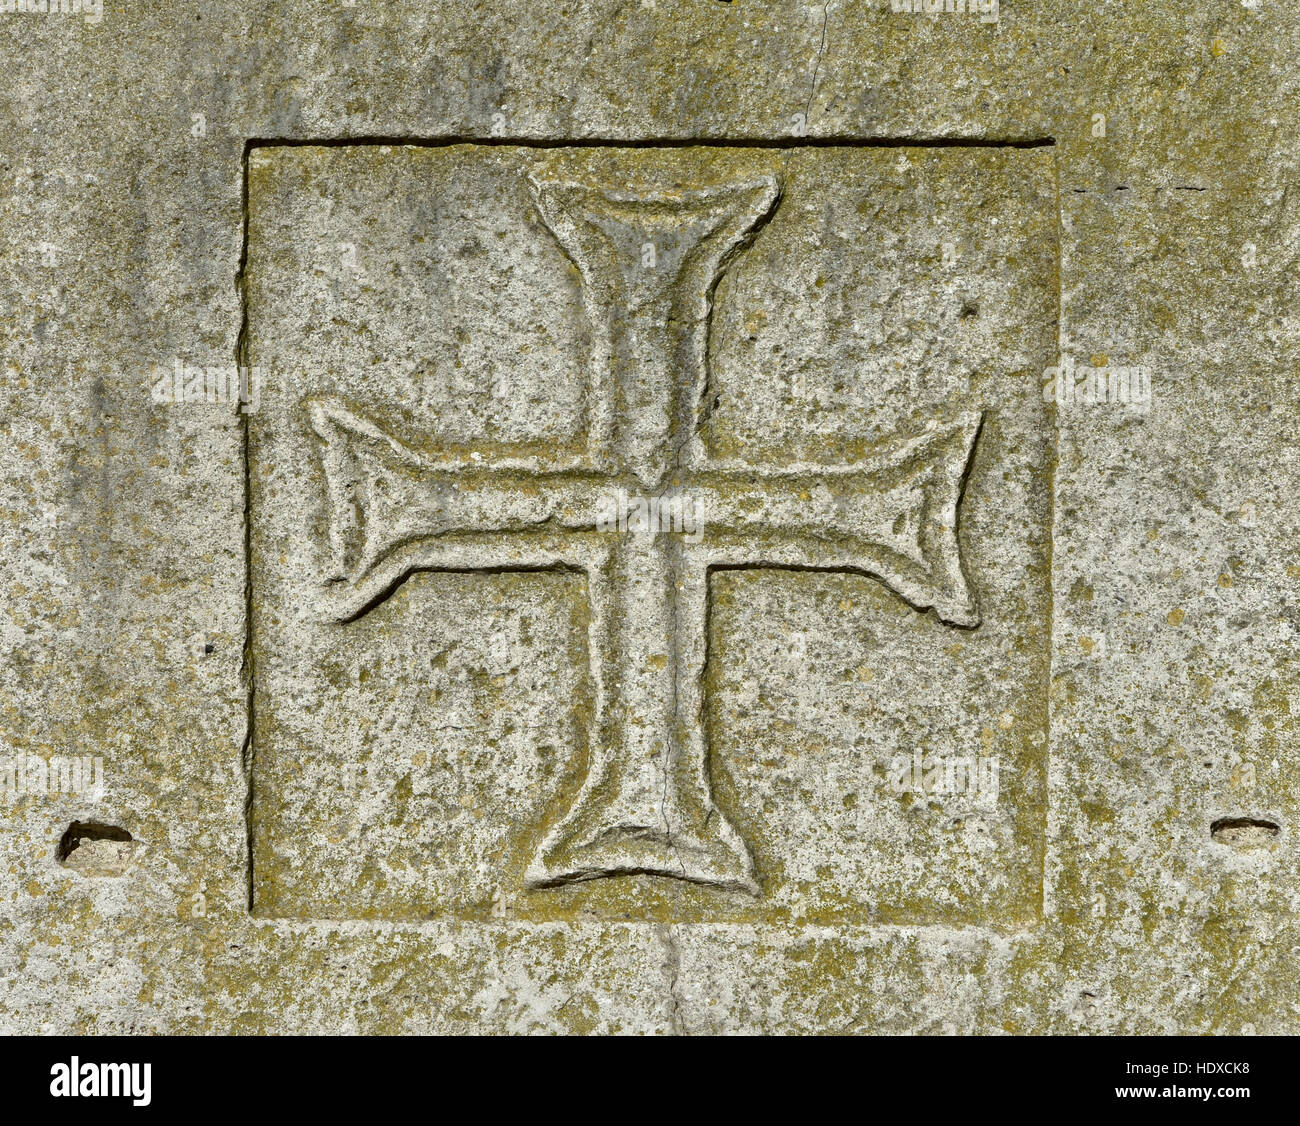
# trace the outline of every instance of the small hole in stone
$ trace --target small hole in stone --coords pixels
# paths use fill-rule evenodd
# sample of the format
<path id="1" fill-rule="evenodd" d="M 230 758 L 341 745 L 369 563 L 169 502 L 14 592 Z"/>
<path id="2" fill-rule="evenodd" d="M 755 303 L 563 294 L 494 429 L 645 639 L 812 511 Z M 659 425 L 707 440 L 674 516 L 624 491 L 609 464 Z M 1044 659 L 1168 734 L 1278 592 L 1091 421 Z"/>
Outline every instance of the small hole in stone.
<path id="1" fill-rule="evenodd" d="M 1280 834 L 1280 825 L 1269 820 L 1236 817 L 1218 819 L 1211 824 L 1211 838 L 1216 842 L 1240 849 L 1251 849 L 1271 846 Z"/>
<path id="2" fill-rule="evenodd" d="M 95 822 L 73 822 L 61 838 L 57 852 L 57 857 L 60 863 L 65 862 L 71 854 L 84 840 L 95 840 L 130 841 L 133 839 L 130 833 L 118 827 Z"/>
<path id="3" fill-rule="evenodd" d="M 215 650 L 215 645 L 210 642 L 204 644 L 203 649 L 204 655 L 211 655 Z"/>
<path id="4" fill-rule="evenodd" d="M 978 302 L 970 301 L 965 301 L 962 305 L 960 312 L 960 316 L 965 318 L 978 316 L 979 310 Z"/>

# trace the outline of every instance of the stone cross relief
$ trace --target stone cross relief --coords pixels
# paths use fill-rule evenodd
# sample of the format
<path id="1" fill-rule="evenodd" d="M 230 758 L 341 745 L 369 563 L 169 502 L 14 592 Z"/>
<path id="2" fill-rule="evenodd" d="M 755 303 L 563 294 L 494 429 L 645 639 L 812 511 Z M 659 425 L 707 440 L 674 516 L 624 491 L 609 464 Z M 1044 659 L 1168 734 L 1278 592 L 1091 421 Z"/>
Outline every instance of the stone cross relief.
<path id="1" fill-rule="evenodd" d="M 852 573 L 876 578 L 921 612 L 932 608 L 945 624 L 978 626 L 979 611 L 963 572 L 957 533 L 958 508 L 981 422 L 980 413 L 961 414 L 890 442 L 888 450 L 857 464 L 766 466 L 712 457 L 700 435 L 709 418 L 708 334 L 714 293 L 723 273 L 780 205 L 781 187 L 775 176 L 752 177 L 718 187 L 637 193 L 532 173 L 528 184 L 539 216 L 578 271 L 592 342 L 586 452 L 567 457 L 440 460 L 415 451 L 333 395 L 305 400 L 324 465 L 332 565 L 320 588 L 320 615 L 335 623 L 355 620 L 380 602 L 413 572 L 572 571 L 585 576 L 590 607 L 588 647 L 595 708 L 585 781 L 571 807 L 544 838 L 525 875 L 533 888 L 640 872 L 757 893 L 749 849 L 712 798 L 703 712 L 710 574 L 728 568 L 773 568 Z M 620 491 L 645 497 L 686 496 L 693 504 L 698 532 L 604 531 L 610 499 Z M 642 262 L 646 242 L 656 249 L 652 268 Z"/>

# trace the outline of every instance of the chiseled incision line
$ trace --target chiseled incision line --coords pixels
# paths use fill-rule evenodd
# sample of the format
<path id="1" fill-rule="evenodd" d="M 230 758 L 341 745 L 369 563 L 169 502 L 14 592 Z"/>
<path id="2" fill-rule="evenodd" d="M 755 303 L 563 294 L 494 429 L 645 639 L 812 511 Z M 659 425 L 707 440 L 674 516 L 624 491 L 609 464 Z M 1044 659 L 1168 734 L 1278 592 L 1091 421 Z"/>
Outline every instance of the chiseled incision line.
<path id="1" fill-rule="evenodd" d="M 241 451 L 243 460 L 244 604 L 245 624 L 241 670 L 245 691 L 245 731 L 239 759 L 245 785 L 244 808 L 246 863 L 246 907 L 251 914 L 255 907 L 254 828 L 255 688 L 252 633 L 254 597 L 253 592 L 251 492 L 252 484 L 250 421 L 249 413 L 235 407 L 240 431 Z M 235 347 L 236 371 L 249 371 L 249 309 L 247 272 L 249 252 L 250 215 L 249 196 L 249 164 L 253 145 L 246 143 L 241 156 L 241 240 L 240 255 L 234 281 L 240 316 Z"/>
<path id="2" fill-rule="evenodd" d="M 778 184 L 771 177 L 709 189 L 635 197 L 591 185 L 535 180 L 538 211 L 580 271 L 599 361 L 592 385 L 607 402 L 616 394 L 639 405 L 607 429 L 596 421 L 594 458 L 606 472 L 580 465 L 546 473 L 525 459 L 490 467 L 425 459 L 332 397 L 309 402 L 329 484 L 334 569 L 319 591 L 322 616 L 335 621 L 354 620 L 415 570 L 520 570 L 562 566 L 586 571 L 593 608 L 590 647 L 597 698 L 586 782 L 569 812 L 546 837 L 526 876 L 535 888 L 637 871 L 756 892 L 752 858 L 738 834 L 713 803 L 708 782 L 702 708 L 710 572 L 727 567 L 846 571 L 877 577 L 918 609 L 934 608 L 947 622 L 972 628 L 980 618 L 962 573 L 956 514 L 981 419 L 971 413 L 905 441 L 889 454 L 858 466 L 768 468 L 708 459 L 693 418 L 683 468 L 698 497 L 704 522 L 725 534 L 698 550 L 675 538 L 643 544 L 631 537 L 592 548 L 592 536 L 611 483 L 662 488 L 679 459 L 669 459 L 688 402 L 698 412 L 707 389 L 707 330 L 713 290 L 730 257 L 777 206 Z M 646 220 L 675 210 L 679 243 L 666 240 L 662 271 L 638 271 L 634 252 Z M 661 594 L 624 612 L 618 600 L 636 587 Z M 650 779 L 635 767 L 657 740 L 661 744 Z M 518 488 L 520 475 L 545 481 L 540 499 Z M 697 612 L 687 624 L 679 587 L 688 591 Z M 655 676 L 655 655 L 666 633 L 670 652 Z M 653 732 L 635 731 L 647 716 L 655 719 Z M 692 686 L 686 716 L 679 691 Z M 502 547 L 504 530 L 518 535 Z"/>
<path id="3" fill-rule="evenodd" d="M 245 158 L 255 148 L 360 148 L 373 147 L 438 149 L 471 145 L 487 148 L 515 148 L 531 150 L 541 154 L 549 150 L 667 150 L 706 147 L 720 150 L 818 148 L 1005 148 L 1028 149 L 1055 146 L 1054 136 L 1006 137 L 962 137 L 923 135 L 899 136 L 875 135 L 841 135 L 754 137 L 700 136 L 590 137 L 556 140 L 525 136 L 488 136 L 469 133 L 440 135 L 360 134 L 350 137 L 325 136 L 317 138 L 292 137 L 247 139 L 245 143 Z"/>

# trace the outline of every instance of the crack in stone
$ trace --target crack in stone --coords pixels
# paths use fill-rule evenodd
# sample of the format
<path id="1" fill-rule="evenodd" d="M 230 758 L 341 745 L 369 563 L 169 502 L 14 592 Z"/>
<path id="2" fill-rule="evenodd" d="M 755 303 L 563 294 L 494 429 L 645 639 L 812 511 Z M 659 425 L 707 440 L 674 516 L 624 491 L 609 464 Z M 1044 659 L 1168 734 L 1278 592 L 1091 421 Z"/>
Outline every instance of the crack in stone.
<path id="1" fill-rule="evenodd" d="M 802 135 L 792 139 L 793 146 L 805 145 L 811 142 L 809 135 L 809 120 L 816 90 L 821 64 L 825 54 L 829 19 L 829 9 L 833 0 L 827 0 L 823 7 L 823 20 L 818 51 L 814 65 L 809 94 L 803 110 Z M 781 179 L 784 184 L 793 152 L 787 152 L 781 167 Z M 791 147 L 787 142 L 787 147 Z"/>
<path id="2" fill-rule="evenodd" d="M 680 978 L 680 950 L 676 936 L 676 927 L 671 924 L 664 924 L 659 927 L 660 935 L 666 947 L 665 968 L 668 972 L 669 1027 L 671 1035 L 684 1035 L 685 1031 L 681 1019 L 681 998 L 677 991 Z"/>
<path id="3" fill-rule="evenodd" d="M 804 124 L 806 132 L 816 89 L 821 64 L 825 54 L 829 16 L 829 9 L 833 0 L 827 0 L 823 8 L 823 20 L 819 50 L 815 63 L 809 96 L 804 110 Z"/>

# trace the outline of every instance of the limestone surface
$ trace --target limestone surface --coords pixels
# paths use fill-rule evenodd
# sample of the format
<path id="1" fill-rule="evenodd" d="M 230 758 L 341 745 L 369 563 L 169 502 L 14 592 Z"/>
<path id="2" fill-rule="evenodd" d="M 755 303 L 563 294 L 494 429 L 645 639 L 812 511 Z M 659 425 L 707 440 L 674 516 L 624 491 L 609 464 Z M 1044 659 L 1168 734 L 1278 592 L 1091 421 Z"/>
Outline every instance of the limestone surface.
<path id="1" fill-rule="evenodd" d="M 9 95 L 0 107 L 0 489 L 0 731 L 0 1031 L 27 1033 L 1239 1033 L 1300 1031 L 1300 823 L 1297 397 L 1300 356 L 1300 13 L 1278 1 L 982 1 L 914 12 L 904 0 L 603 0 L 395 5 L 359 0 L 35 8 L 0 14 Z"/>

